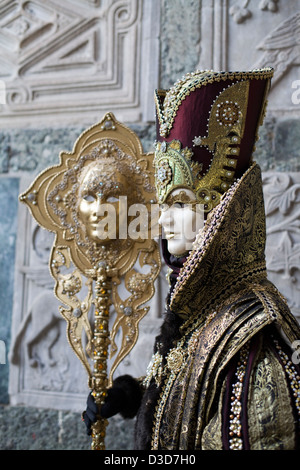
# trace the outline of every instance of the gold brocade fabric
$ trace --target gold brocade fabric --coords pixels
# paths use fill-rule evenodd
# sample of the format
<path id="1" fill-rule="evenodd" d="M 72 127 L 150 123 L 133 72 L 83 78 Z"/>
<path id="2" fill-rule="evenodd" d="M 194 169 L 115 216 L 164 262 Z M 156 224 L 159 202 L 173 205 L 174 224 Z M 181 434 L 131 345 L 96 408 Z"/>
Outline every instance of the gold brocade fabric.
<path id="1" fill-rule="evenodd" d="M 253 373 L 253 378 L 249 392 L 249 409 L 248 414 L 249 428 L 251 429 L 250 438 L 250 445 L 253 450 L 284 449 L 293 449 L 295 444 L 295 435 L 292 408 L 292 406 L 287 387 L 284 371 L 270 350 L 263 346 Z M 276 423 L 276 433 L 274 433 L 274 423 Z"/>
<path id="2" fill-rule="evenodd" d="M 179 276 L 170 304 L 172 310 L 187 319 L 181 329 L 182 337 L 169 353 L 161 377 L 161 392 L 156 408 L 153 425 L 152 448 L 169 450 L 182 449 L 222 449 L 221 411 L 226 368 L 231 360 L 244 349 L 250 339 L 261 335 L 270 324 L 282 329 L 290 342 L 300 338 L 299 326 L 289 310 L 285 301 L 274 286 L 267 280 L 264 255 L 265 237 L 265 218 L 260 170 L 255 163 L 226 195 L 207 222 Z M 262 349 L 251 376 L 251 385 L 249 389 L 249 441 L 253 448 L 277 448 L 273 441 L 272 433 L 275 428 L 287 432 L 283 427 L 284 420 L 288 419 L 293 429 L 287 438 L 283 438 L 278 448 L 290 448 L 295 439 L 291 405 L 286 405 L 288 387 L 282 368 L 270 351 L 266 352 Z M 269 391 L 274 401 L 265 409 L 260 407 L 263 395 Z M 273 384 L 275 376 L 282 377 L 282 385 Z M 237 436 L 232 444 L 235 449 L 240 444 Z"/>
<path id="3" fill-rule="evenodd" d="M 291 450 L 295 448 L 295 431 L 293 411 L 284 371 L 272 352 L 268 346 L 263 345 L 263 338 L 260 338 L 260 346 L 256 362 L 251 373 L 247 410 L 250 447 L 253 450 L 274 450 L 289 449 Z M 202 450 L 222 450 L 222 407 L 225 390 L 225 380 L 220 393 L 217 410 L 204 429 L 202 436 L 201 444 Z"/>

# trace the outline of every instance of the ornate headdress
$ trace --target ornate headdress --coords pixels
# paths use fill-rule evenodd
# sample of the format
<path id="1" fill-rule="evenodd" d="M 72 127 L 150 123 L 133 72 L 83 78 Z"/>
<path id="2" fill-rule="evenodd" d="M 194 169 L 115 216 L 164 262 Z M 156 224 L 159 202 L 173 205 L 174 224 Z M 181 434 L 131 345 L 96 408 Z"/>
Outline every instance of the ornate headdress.
<path id="1" fill-rule="evenodd" d="M 211 211 L 219 202 L 221 197 L 233 183 L 238 178 L 249 168 L 258 130 L 263 121 L 267 101 L 266 98 L 273 73 L 272 67 L 246 72 L 225 72 L 197 71 L 186 75 L 169 90 L 157 90 L 155 94 L 157 117 L 157 139 L 154 158 L 156 186 L 159 202 L 163 203 L 174 188 L 183 187 L 190 189 L 195 193 L 197 202 L 204 205 L 205 212 Z"/>

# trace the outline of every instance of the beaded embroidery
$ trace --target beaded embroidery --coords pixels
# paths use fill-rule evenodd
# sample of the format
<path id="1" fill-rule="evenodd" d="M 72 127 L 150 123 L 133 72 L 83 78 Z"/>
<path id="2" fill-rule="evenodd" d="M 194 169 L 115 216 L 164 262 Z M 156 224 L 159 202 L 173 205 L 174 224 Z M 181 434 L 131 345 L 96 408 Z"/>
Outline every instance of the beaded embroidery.
<path id="1" fill-rule="evenodd" d="M 166 358 L 167 362 L 166 373 L 167 379 L 155 409 L 154 422 L 152 440 L 151 449 L 156 450 L 158 449 L 159 441 L 159 435 L 161 422 L 170 391 L 174 381 L 181 368 L 185 366 L 186 362 L 185 359 L 195 353 L 198 342 L 201 332 L 205 329 L 215 316 L 216 312 L 215 311 L 208 316 L 202 325 L 195 329 L 195 325 L 188 329 L 185 336 L 178 342 L 177 347 L 171 350 Z M 174 355 L 175 350 L 178 351 L 176 354 L 178 360 L 173 363 Z M 179 353 L 183 357 L 179 359 Z M 178 367 L 179 361 L 180 363 L 180 367 Z"/>
<path id="2" fill-rule="evenodd" d="M 259 70 L 255 70 L 248 72 L 228 72 L 198 71 L 186 74 L 183 78 L 179 80 L 167 91 L 157 90 L 155 96 L 156 104 L 160 126 L 160 134 L 165 137 L 168 135 L 172 127 L 179 108 L 183 100 L 195 90 L 215 81 L 237 80 L 260 79 L 272 78 L 274 72 L 272 68 L 268 67 Z M 163 106 L 160 105 L 160 95 L 165 95 Z"/>
<path id="3" fill-rule="evenodd" d="M 244 378 L 246 370 L 247 360 L 249 352 L 249 343 L 247 343 L 240 352 L 240 360 L 235 374 L 237 378 L 236 382 L 232 385 L 231 408 L 230 412 L 229 435 L 230 437 L 229 442 L 229 446 L 231 450 L 242 450 L 243 448 L 242 432 L 241 423 L 241 397 L 243 385 Z"/>
<path id="4" fill-rule="evenodd" d="M 157 353 L 153 354 L 149 364 L 147 367 L 146 376 L 144 380 L 143 381 L 143 386 L 147 388 L 151 381 L 153 377 L 158 387 L 159 385 L 161 380 L 162 370 L 162 356 L 158 353 L 160 352 L 155 352 Z"/>
<path id="5" fill-rule="evenodd" d="M 298 416 L 298 420 L 300 424 L 300 377 L 293 363 L 289 357 L 282 349 L 278 341 L 273 338 L 273 341 L 280 357 L 284 366 L 285 371 L 290 382 L 289 381 L 292 392 Z"/>
<path id="6" fill-rule="evenodd" d="M 186 348 L 183 348 L 181 342 L 175 347 L 170 350 L 166 358 L 166 362 L 168 371 L 174 373 L 174 374 L 178 373 L 185 362 L 186 357 L 194 353 L 197 345 L 199 332 L 196 329 L 192 334 L 189 340 Z M 160 386 L 162 376 L 164 372 L 162 365 L 163 358 L 161 354 L 157 351 L 152 357 L 148 366 L 146 376 L 143 382 L 143 387 L 148 387 L 153 377 L 154 378 L 157 386 Z"/>

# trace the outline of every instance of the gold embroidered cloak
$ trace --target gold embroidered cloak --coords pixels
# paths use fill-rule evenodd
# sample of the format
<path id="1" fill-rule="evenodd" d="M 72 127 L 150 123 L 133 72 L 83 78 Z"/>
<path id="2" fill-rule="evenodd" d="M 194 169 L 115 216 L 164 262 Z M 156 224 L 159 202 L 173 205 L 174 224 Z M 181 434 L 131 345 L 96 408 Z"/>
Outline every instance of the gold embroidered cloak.
<path id="1" fill-rule="evenodd" d="M 180 272 L 170 300 L 170 309 L 185 320 L 180 329 L 181 337 L 164 359 L 157 353 L 147 383 L 156 381 L 159 392 L 153 419 L 152 449 L 176 450 L 201 449 L 295 449 L 298 444 L 300 408 L 299 368 L 291 359 L 292 349 L 285 350 L 287 342 L 291 343 L 300 338 L 300 328 L 283 298 L 272 283 L 267 280 L 264 250 L 265 246 L 265 219 L 261 177 L 259 166 L 254 164 L 224 196 L 221 202 L 212 212 L 192 251 Z"/>

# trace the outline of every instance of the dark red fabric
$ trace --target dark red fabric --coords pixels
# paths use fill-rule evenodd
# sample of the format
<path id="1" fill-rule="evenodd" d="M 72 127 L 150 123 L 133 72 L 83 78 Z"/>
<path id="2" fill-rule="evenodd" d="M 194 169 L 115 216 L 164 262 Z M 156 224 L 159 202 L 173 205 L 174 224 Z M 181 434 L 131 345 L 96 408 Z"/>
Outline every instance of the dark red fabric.
<path id="1" fill-rule="evenodd" d="M 249 385 L 251 373 L 254 363 L 257 351 L 258 341 L 255 337 L 251 344 L 243 383 L 243 387 L 240 402 L 241 400 L 241 413 L 240 417 L 241 427 L 241 436 L 243 443 L 243 450 L 250 450 L 250 447 L 248 431 L 248 413 L 247 415 Z M 236 355 L 232 360 L 229 366 L 228 370 L 225 394 L 224 394 L 222 414 L 222 441 L 224 450 L 230 450 L 230 431 L 229 427 L 230 423 L 231 408 L 232 400 L 231 401 L 233 386 L 237 379 L 236 372 L 239 361 L 239 355 Z"/>
<path id="2" fill-rule="evenodd" d="M 226 85 L 226 82 L 216 82 L 212 84 L 204 86 L 196 90 L 186 97 L 180 106 L 174 121 L 173 126 L 167 138 L 165 139 L 160 138 L 160 140 L 165 140 L 169 142 L 173 140 L 180 140 L 183 148 L 187 147 L 192 149 L 194 154 L 193 160 L 203 163 L 202 175 L 208 169 L 211 163 L 212 155 L 207 149 L 206 147 L 193 147 L 193 139 L 197 136 L 207 136 L 207 127 L 209 115 L 213 102 L 218 94 L 221 92 Z"/>
<path id="3" fill-rule="evenodd" d="M 219 82 L 213 82 L 195 90 L 183 100 L 178 110 L 171 130 L 169 134 L 166 138 L 161 137 L 159 133 L 159 123 L 157 123 L 157 140 L 170 142 L 173 140 L 179 140 L 183 148 L 187 147 L 193 150 L 193 160 L 203 163 L 202 176 L 210 166 L 213 156 L 209 150 L 203 146 L 197 146 L 193 147 L 193 141 L 196 136 L 207 136 L 208 124 L 208 120 L 212 105 L 218 95 L 229 86 L 237 82 L 238 80 L 222 80 Z M 242 139 L 235 175 L 239 177 L 248 169 L 255 142 L 256 133 L 267 81 L 262 79 L 251 79 L 250 85 L 244 135 Z M 165 97 L 161 96 L 161 102 L 163 103 Z"/>
<path id="4" fill-rule="evenodd" d="M 229 426 L 230 422 L 231 406 L 232 386 L 236 377 L 235 374 L 237 366 L 237 362 L 238 362 L 235 356 L 229 365 L 226 383 L 226 387 L 223 400 L 222 415 L 222 440 L 223 450 L 230 450 L 230 442 L 229 444 L 230 434 L 229 436 L 230 431 Z"/>
<path id="5" fill-rule="evenodd" d="M 266 85 L 266 80 L 256 79 L 250 81 L 250 87 L 249 92 L 247 113 L 244 134 L 240 147 L 240 153 L 236 169 L 236 176 L 240 177 L 249 166 L 249 164 L 255 143 L 257 126 L 261 113 L 262 106 Z"/>

